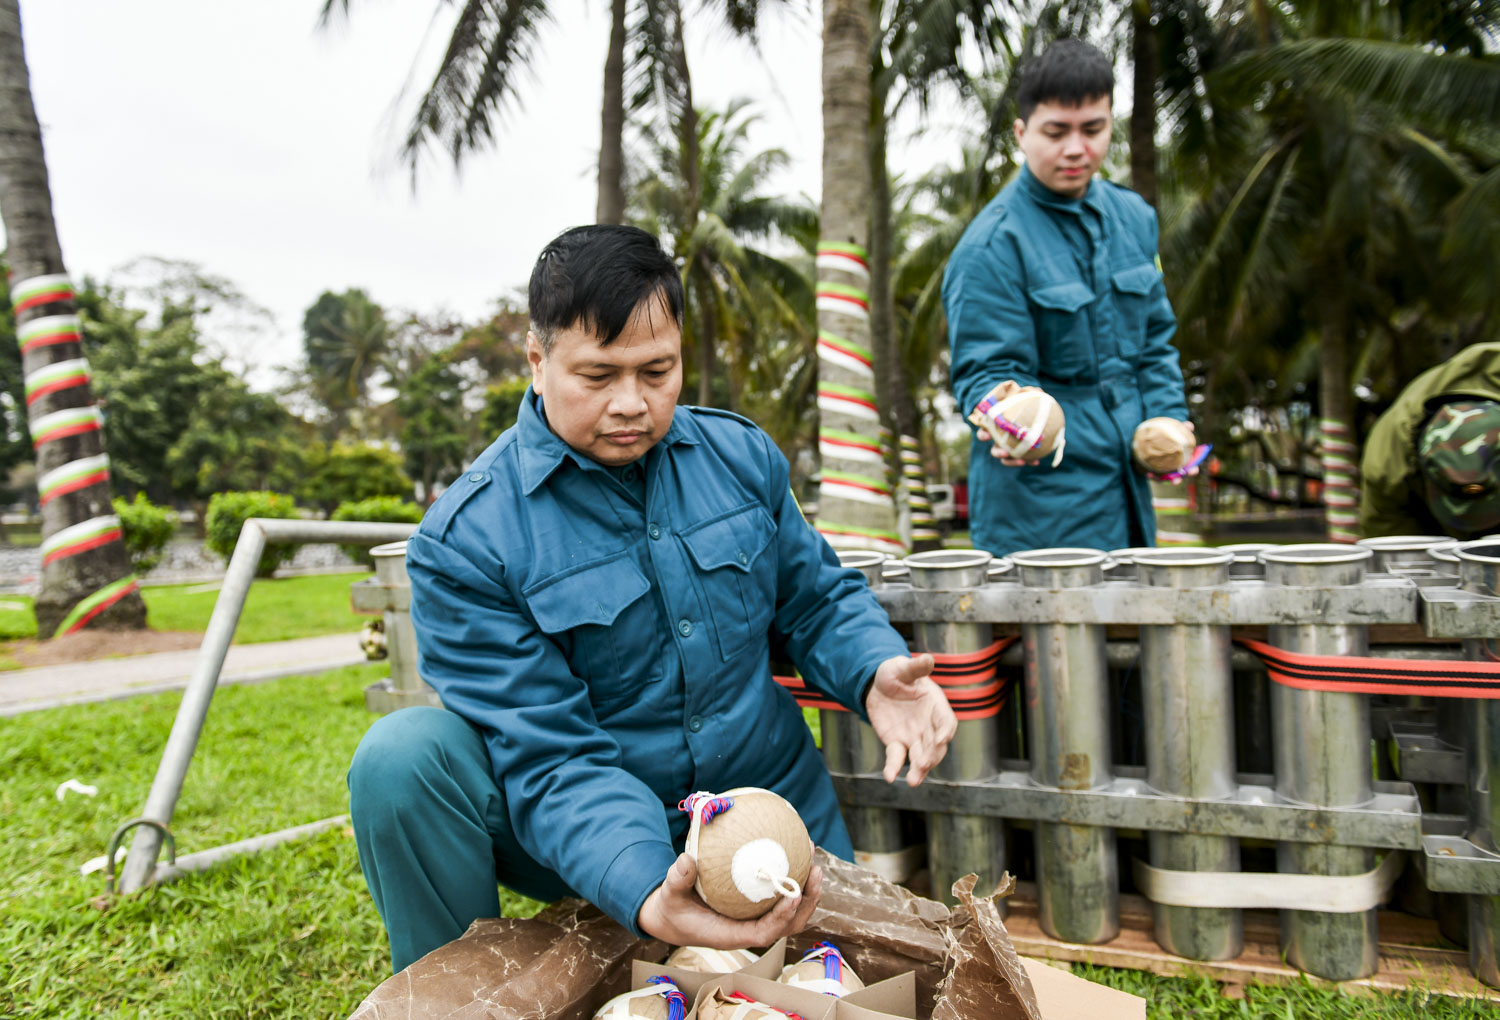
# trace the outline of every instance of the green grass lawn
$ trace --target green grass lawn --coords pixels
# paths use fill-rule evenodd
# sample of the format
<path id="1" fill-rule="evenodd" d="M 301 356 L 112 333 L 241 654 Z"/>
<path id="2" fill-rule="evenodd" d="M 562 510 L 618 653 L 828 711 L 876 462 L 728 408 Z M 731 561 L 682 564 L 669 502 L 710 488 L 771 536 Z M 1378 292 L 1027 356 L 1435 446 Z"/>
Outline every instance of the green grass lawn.
<path id="1" fill-rule="evenodd" d="M 96 910 L 88 901 L 104 889 L 101 874 L 79 877 L 77 866 L 102 853 L 115 825 L 140 812 L 179 701 L 175 694 L 64 708 L 0 720 L 0 943 L 0 1017 L 344 1017 L 389 972 L 388 946 L 359 871 L 353 837 L 341 830 L 255 855 Z M 171 826 L 184 854 L 347 811 L 344 772 L 357 742 L 374 717 L 363 708 L 362 689 L 385 671 L 373 666 L 218 690 Z M 60 804 L 53 794 L 59 783 L 75 777 L 100 789 L 94 799 L 71 794 Z M 527 913 L 539 905 L 516 898 L 506 908 Z"/>
<path id="2" fill-rule="evenodd" d="M 327 634 L 357 631 L 366 618 L 350 611 L 350 584 L 371 576 L 368 571 L 256 580 L 251 586 L 235 637 L 235 643 L 256 643 Z M 219 591 L 205 589 L 206 585 L 167 585 L 141 589 L 147 605 L 149 626 L 160 631 L 205 631 Z"/>
<path id="3" fill-rule="evenodd" d="M 350 611 L 350 584 L 372 576 L 367 571 L 253 581 L 233 640 L 245 644 L 357 631 L 366 618 Z M 145 587 L 141 590 L 148 611 L 148 625 L 154 630 L 204 632 L 220 591 L 205 584 Z M 36 625 L 31 596 L 0 595 L 0 641 L 35 638 Z M 0 669 L 6 668 L 4 655 L 0 652 Z"/>

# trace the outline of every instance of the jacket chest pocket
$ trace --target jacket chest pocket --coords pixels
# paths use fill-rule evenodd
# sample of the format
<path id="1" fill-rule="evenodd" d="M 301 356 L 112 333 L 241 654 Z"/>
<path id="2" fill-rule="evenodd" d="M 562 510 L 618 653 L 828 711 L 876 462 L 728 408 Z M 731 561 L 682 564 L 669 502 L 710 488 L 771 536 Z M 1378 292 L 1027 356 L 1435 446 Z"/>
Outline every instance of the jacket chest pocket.
<path id="1" fill-rule="evenodd" d="M 698 575 L 721 654 L 726 661 L 746 649 L 753 639 L 765 638 L 774 612 L 776 568 L 773 556 L 764 554 L 774 534 L 774 523 L 765 508 L 756 502 L 682 531 L 681 538 L 700 572 Z"/>
<path id="2" fill-rule="evenodd" d="M 1119 325 L 1118 341 L 1121 355 L 1129 360 L 1139 354 L 1144 344 L 1146 327 L 1152 301 L 1152 292 L 1162 275 L 1152 263 L 1144 263 L 1139 265 L 1117 271 L 1112 274 L 1112 285 Z"/>
<path id="3" fill-rule="evenodd" d="M 601 561 L 587 564 L 539 580 L 521 592 L 539 628 L 553 638 L 562 650 L 573 673 L 587 683 L 595 713 L 604 714 L 662 676 L 661 658 L 655 646 L 660 624 L 649 594 L 650 582 L 626 550 Z"/>
<path id="4" fill-rule="evenodd" d="M 1091 329 L 1087 307 L 1094 299 L 1093 291 L 1079 280 L 1031 288 L 1028 292 L 1029 301 L 1035 308 L 1036 337 L 1040 374 L 1059 380 L 1071 380 L 1087 370 L 1094 369 L 1094 354 Z"/>

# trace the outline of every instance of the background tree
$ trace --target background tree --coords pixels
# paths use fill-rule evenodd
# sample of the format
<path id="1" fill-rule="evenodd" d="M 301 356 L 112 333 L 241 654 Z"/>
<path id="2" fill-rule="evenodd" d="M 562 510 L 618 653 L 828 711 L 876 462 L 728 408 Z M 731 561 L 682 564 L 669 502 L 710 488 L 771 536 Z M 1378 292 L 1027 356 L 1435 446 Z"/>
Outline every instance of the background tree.
<path id="1" fill-rule="evenodd" d="M 362 290 L 355 288 L 336 294 L 325 290 L 303 316 L 303 339 L 310 393 L 328 413 L 326 434 L 333 439 L 349 432 L 366 439 L 372 432 L 371 413 L 371 381 L 391 351 L 392 330 L 383 309 Z"/>
<path id="2" fill-rule="evenodd" d="M 681 264 L 686 302 L 683 340 L 690 357 L 688 387 L 696 383 L 697 404 L 740 409 L 758 347 L 765 340 L 791 330 L 811 342 L 806 325 L 812 314 L 812 287 L 800 268 L 771 252 L 774 246 L 815 230 L 816 212 L 809 204 L 764 194 L 765 182 L 789 163 L 784 151 L 777 149 L 748 153 L 748 135 L 756 121 L 746 101 L 734 101 L 723 111 L 700 111 L 692 122 L 698 133 L 691 150 L 697 162 L 690 187 L 685 179 L 683 145 L 671 135 L 647 130 L 649 156 L 631 187 L 631 220 L 661 238 Z"/>
<path id="3" fill-rule="evenodd" d="M 399 150 L 415 184 L 418 165 L 427 149 L 439 148 L 458 166 L 467 155 L 494 144 L 501 111 L 522 101 L 517 77 L 542 44 L 552 8 L 545 0 L 439 0 L 439 6 L 459 7 L 459 13 L 437 72 L 416 105 Z M 683 18 L 679 0 L 610 0 L 611 24 L 602 91 L 597 222 L 622 223 L 624 211 L 623 131 L 632 105 L 637 107 L 652 91 L 639 89 L 640 82 L 658 80 L 675 73 L 659 65 L 678 56 L 660 40 L 670 39 Z M 762 7 L 782 4 L 788 0 L 703 0 L 702 9 L 714 12 L 731 33 L 756 45 Z M 347 14 L 352 0 L 324 0 L 320 22 L 326 26 L 336 14 Z M 628 88 L 633 77 L 639 87 Z"/>
<path id="4" fill-rule="evenodd" d="M 81 627 L 144 628 L 146 608 L 135 589 L 117 517 L 113 513 L 107 463 L 79 338 L 72 288 L 68 283 L 53 215 L 42 140 L 29 86 L 17 0 L 0 0 L 0 211 L 9 244 L 7 259 L 14 278 L 11 292 L 28 394 L 28 416 L 42 483 L 71 471 L 73 476 L 43 492 L 42 525 L 43 573 L 35 608 L 39 634 L 46 636 Z"/>
<path id="5" fill-rule="evenodd" d="M 465 381 L 443 355 L 426 358 L 417 369 L 401 378 L 395 408 L 401 419 L 399 438 L 405 470 L 420 483 L 421 501 L 425 504 L 434 498 L 436 485 L 450 483 L 467 464 L 473 445 L 464 406 Z"/>

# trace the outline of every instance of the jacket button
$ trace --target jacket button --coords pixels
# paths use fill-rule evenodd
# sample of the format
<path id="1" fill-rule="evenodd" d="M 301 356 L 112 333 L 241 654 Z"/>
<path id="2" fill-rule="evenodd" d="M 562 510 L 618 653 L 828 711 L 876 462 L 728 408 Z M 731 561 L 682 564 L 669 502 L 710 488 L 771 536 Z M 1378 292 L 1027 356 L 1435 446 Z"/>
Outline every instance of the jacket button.
<path id="1" fill-rule="evenodd" d="M 659 539 L 661 534 L 661 528 L 655 523 L 648 524 L 647 532 L 649 537 L 653 540 Z"/>
<path id="2" fill-rule="evenodd" d="M 742 549 L 738 553 L 738 562 L 743 565 L 748 565 L 748 556 Z"/>
<path id="3" fill-rule="evenodd" d="M 689 730 L 695 733 L 699 732 L 702 728 L 702 721 L 700 717 L 695 715 L 690 718 L 688 725 Z"/>
<path id="4" fill-rule="evenodd" d="M 469 481 L 474 482 L 479 482 L 483 480 L 484 476 L 479 473 L 471 473 L 469 476 Z"/>
<path id="5" fill-rule="evenodd" d="M 683 619 L 678 622 L 677 627 L 679 634 L 685 638 L 690 636 L 694 629 L 691 620 Z"/>

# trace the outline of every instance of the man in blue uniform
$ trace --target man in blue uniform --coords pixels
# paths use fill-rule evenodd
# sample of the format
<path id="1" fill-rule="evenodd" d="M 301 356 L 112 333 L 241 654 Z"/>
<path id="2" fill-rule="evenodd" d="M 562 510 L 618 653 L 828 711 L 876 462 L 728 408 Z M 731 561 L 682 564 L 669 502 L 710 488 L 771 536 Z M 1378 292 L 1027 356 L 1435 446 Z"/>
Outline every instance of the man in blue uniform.
<path id="1" fill-rule="evenodd" d="M 950 335 L 952 388 L 965 416 L 1002 381 L 1041 388 L 1058 400 L 1067 418 L 1063 462 L 1028 466 L 1003 458 L 981 430 L 970 449 L 971 535 L 975 546 L 999 555 L 1025 549 L 1066 546 L 1106 549 L 1153 544 L 1155 531 L 1148 478 L 1131 463 L 1130 446 L 1135 428 L 1148 417 L 1187 418 L 1177 353 L 1170 343 L 1176 325 L 1158 266 L 1156 217 L 1147 203 L 1131 191 L 1095 178 L 1111 136 L 1112 68 L 1106 55 L 1077 39 L 1054 43 L 1022 76 L 1014 132 L 1026 162 L 1018 175 L 971 223 L 949 261 L 942 288 Z"/>
<path id="2" fill-rule="evenodd" d="M 534 377 L 518 419 L 429 510 L 407 549 L 422 674 L 450 711 L 412 707 L 376 722 L 362 742 L 349 771 L 351 807 L 361 866 L 390 936 L 396 970 L 460 935 L 474 918 L 499 915 L 497 883 L 542 900 L 581 894 L 633 931 L 677 944 L 735 947 L 766 944 L 803 927 L 817 901 L 820 877 L 758 921 L 734 921 L 711 912 L 693 892 L 694 862 L 680 853 L 689 823 L 676 804 L 693 791 L 758 786 L 776 790 L 799 810 L 815 842 L 844 858 L 853 856 L 829 779 L 794 700 L 770 678 L 771 649 L 792 660 L 809 683 L 868 719 L 887 746 L 886 778 L 893 781 L 905 762 L 913 786 L 941 759 L 957 724 L 924 656 L 913 659 L 858 573 L 841 569 L 828 545 L 803 519 L 790 490 L 787 461 L 764 432 L 735 414 L 675 405 L 681 385 L 682 289 L 677 269 L 651 236 L 634 228 L 598 226 L 568 230 L 544 249 L 531 276 L 528 354 Z"/>

